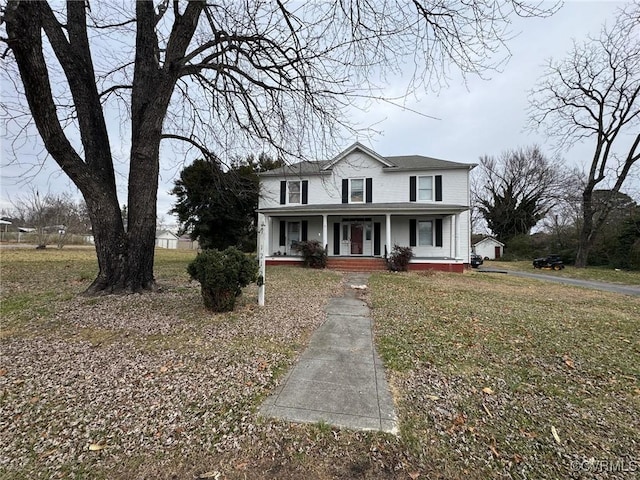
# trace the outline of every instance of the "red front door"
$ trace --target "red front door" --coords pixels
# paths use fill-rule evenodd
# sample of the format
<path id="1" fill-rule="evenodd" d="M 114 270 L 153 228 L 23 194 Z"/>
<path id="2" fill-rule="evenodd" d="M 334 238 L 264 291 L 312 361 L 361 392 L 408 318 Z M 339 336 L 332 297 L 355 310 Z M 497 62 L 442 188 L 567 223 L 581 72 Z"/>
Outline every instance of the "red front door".
<path id="1" fill-rule="evenodd" d="M 501 252 L 500 246 L 495 246 L 495 259 L 500 259 L 501 255 L 500 256 Z"/>
<path id="2" fill-rule="evenodd" d="M 363 254 L 363 224 L 351 224 L 351 254 Z"/>

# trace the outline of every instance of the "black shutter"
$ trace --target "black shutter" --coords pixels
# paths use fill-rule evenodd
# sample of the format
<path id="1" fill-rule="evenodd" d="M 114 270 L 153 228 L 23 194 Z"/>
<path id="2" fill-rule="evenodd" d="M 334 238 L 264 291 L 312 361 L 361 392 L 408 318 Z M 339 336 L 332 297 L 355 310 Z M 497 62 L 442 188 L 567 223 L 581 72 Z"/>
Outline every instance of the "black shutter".
<path id="1" fill-rule="evenodd" d="M 435 201 L 442 201 L 442 175 L 436 175 L 435 178 Z"/>
<path id="2" fill-rule="evenodd" d="M 281 181 L 280 184 L 280 204 L 283 205 L 286 203 L 286 181 Z"/>
<path id="3" fill-rule="evenodd" d="M 375 256 L 379 256 L 381 253 L 380 244 L 381 246 L 380 239 L 381 225 L 379 222 L 375 222 L 373 232 L 374 236 L 373 240 L 374 254 Z"/>
<path id="4" fill-rule="evenodd" d="M 373 194 L 372 190 L 372 186 L 373 182 L 372 183 L 372 178 L 366 178 L 366 203 L 372 203 Z"/>
<path id="5" fill-rule="evenodd" d="M 304 220 L 301 223 L 301 241 L 306 242 L 308 238 L 308 221 Z"/>
<path id="6" fill-rule="evenodd" d="M 409 202 L 415 202 L 416 200 L 417 195 L 416 176 L 410 176 L 409 179 L 410 179 L 410 183 L 409 190 L 410 190 L 409 194 L 410 198 Z"/>
<path id="7" fill-rule="evenodd" d="M 442 247 L 443 245 L 443 223 L 442 219 L 436 219 L 435 222 L 435 246 L 438 247 Z"/>
<path id="8" fill-rule="evenodd" d="M 279 246 L 285 246 L 286 244 L 286 222 L 284 221 L 280 221 L 279 240 Z"/>
<path id="9" fill-rule="evenodd" d="M 336 255 L 340 255 L 340 223 L 334 223 L 334 229 L 333 227 L 334 232 L 333 245 L 333 254 Z"/>
<path id="10" fill-rule="evenodd" d="M 308 204 L 308 180 L 303 180 L 302 183 L 302 204 Z"/>
<path id="11" fill-rule="evenodd" d="M 342 182 L 342 203 L 344 204 L 348 203 L 348 190 L 349 180 L 347 179 L 343 179 Z"/>
<path id="12" fill-rule="evenodd" d="M 414 247 L 417 245 L 416 236 L 416 231 L 417 229 L 416 224 L 416 220 L 414 219 L 410 219 L 410 223 L 409 242 L 409 246 Z"/>

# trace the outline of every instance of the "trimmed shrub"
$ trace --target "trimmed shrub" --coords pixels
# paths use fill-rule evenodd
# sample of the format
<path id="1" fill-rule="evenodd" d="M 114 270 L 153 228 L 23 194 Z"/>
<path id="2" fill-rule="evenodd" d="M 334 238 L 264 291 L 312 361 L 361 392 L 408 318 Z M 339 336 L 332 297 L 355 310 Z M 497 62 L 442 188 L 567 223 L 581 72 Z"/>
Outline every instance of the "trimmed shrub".
<path id="1" fill-rule="evenodd" d="M 201 284 L 201 292 L 205 307 L 216 312 L 232 311 L 235 305 L 236 298 L 241 294 L 242 288 L 257 280 L 258 264 L 255 257 L 247 256 L 235 247 L 230 247 L 222 251 L 212 249 L 204 250 L 188 265 L 187 270 L 190 276 Z"/>
<path id="2" fill-rule="evenodd" d="M 305 267 L 318 268 L 318 269 L 325 268 L 327 263 L 327 253 L 321 243 L 315 240 L 299 242 L 295 243 L 295 250 L 302 254 Z"/>
<path id="3" fill-rule="evenodd" d="M 398 245 L 394 245 L 392 250 L 387 260 L 387 266 L 389 270 L 394 271 L 407 271 L 410 261 L 413 256 L 413 252 L 411 247 L 403 247 Z"/>

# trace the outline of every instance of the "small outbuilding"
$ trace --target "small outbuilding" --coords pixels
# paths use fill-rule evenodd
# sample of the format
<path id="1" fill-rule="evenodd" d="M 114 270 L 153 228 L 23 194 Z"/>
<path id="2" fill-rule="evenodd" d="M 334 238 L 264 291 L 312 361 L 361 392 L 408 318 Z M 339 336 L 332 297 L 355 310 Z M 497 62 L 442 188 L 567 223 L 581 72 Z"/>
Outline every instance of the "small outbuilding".
<path id="1" fill-rule="evenodd" d="M 496 239 L 492 237 L 486 237 L 473 245 L 472 248 L 475 253 L 481 256 L 485 259 L 499 259 L 503 257 L 504 251 L 504 244 Z"/>
<path id="2" fill-rule="evenodd" d="M 172 249 L 178 249 L 178 237 L 172 232 L 167 230 L 163 230 L 156 233 L 155 246 L 159 248 Z"/>

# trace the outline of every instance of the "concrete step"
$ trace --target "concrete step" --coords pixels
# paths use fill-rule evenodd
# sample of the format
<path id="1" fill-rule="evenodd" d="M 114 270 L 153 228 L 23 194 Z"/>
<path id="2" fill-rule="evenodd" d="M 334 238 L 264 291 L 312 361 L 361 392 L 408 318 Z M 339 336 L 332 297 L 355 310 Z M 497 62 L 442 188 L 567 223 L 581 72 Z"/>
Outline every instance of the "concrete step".
<path id="1" fill-rule="evenodd" d="M 379 258 L 357 258 L 350 257 L 346 258 L 329 258 L 327 264 L 327 268 L 342 271 L 358 272 L 379 271 L 386 270 L 386 264 L 384 260 Z"/>

